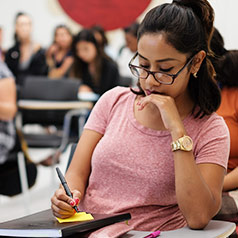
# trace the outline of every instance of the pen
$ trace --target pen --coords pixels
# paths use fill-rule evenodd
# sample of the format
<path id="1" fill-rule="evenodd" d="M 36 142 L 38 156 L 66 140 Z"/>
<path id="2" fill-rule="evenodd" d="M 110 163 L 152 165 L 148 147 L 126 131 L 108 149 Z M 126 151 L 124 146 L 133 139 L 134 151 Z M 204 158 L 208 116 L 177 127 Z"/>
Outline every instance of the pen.
<path id="1" fill-rule="evenodd" d="M 63 175 L 58 167 L 56 169 L 57 173 L 62 185 L 63 186 L 66 193 L 69 197 L 73 198 L 72 194 Z M 79 211 L 76 205 L 73 207 L 78 214 L 79 212 Z"/>
<path id="2" fill-rule="evenodd" d="M 158 230 L 154 232 L 153 232 L 150 234 L 144 237 L 145 238 L 155 238 L 159 236 L 160 235 L 160 231 Z"/>

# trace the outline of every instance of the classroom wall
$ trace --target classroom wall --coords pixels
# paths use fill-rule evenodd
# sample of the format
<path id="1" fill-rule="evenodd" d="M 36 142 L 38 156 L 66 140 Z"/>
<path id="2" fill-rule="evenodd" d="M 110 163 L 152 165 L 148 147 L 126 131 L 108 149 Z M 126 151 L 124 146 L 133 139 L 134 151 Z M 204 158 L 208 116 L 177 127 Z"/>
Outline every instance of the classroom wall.
<path id="1" fill-rule="evenodd" d="M 56 25 L 63 23 L 69 25 L 73 32 L 75 33 L 80 30 L 81 26 L 68 17 L 60 6 L 57 0 L 0 0 L 0 24 L 3 28 L 3 47 L 6 48 L 10 47 L 13 43 L 14 25 L 14 19 L 17 12 L 22 11 L 27 12 L 32 17 L 34 30 L 33 35 L 34 39 L 44 47 L 46 47 L 50 45 L 53 35 L 53 31 Z M 215 21 L 215 25 L 220 31 L 224 37 L 225 41 L 225 46 L 229 49 L 238 49 L 238 32 L 235 27 L 237 23 L 238 18 L 236 10 L 238 9 L 238 0 L 208 0 L 214 8 L 216 16 Z M 124 42 L 123 33 L 120 29 L 107 32 L 110 42 L 115 49 L 118 49 Z M 138 20 L 141 20 L 147 11 L 155 5 L 172 1 L 160 0 L 152 0 L 145 12 L 138 17 Z M 138 0 L 139 4 L 142 0 Z"/>

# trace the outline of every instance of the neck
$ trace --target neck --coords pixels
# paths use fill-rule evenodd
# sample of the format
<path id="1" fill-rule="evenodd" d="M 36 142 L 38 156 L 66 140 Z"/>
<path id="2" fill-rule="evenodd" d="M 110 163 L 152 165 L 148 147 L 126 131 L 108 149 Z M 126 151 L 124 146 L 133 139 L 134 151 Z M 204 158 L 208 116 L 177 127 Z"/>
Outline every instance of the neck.
<path id="1" fill-rule="evenodd" d="M 180 96 L 176 98 L 175 99 L 175 103 L 177 107 L 179 114 L 182 120 L 186 117 L 191 113 L 194 106 L 194 102 L 192 101 L 190 96 L 189 95 L 188 90 L 187 92 Z"/>
<path id="2" fill-rule="evenodd" d="M 21 46 L 25 46 L 31 44 L 32 43 L 30 38 L 24 38 L 26 39 L 21 39 L 21 40 L 20 43 L 21 41 Z"/>

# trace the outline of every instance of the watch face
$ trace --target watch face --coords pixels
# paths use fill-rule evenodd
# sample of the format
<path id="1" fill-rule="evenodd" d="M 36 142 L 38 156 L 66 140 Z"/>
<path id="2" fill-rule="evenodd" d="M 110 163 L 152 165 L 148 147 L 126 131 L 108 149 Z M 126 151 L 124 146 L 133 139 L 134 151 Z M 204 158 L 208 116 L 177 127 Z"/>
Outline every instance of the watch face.
<path id="1" fill-rule="evenodd" d="M 191 151 L 193 146 L 193 143 L 191 138 L 187 136 L 184 136 L 183 139 L 183 143 L 182 141 L 183 148 L 187 151 Z"/>

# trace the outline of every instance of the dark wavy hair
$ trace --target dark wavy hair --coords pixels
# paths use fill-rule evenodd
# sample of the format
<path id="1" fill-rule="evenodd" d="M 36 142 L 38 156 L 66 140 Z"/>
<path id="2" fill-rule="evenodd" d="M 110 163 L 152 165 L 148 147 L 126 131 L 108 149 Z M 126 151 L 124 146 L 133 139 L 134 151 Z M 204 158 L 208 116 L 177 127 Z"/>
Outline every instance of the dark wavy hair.
<path id="1" fill-rule="evenodd" d="M 221 98 L 219 89 L 214 78 L 215 76 L 215 72 L 212 64 L 209 58 L 212 54 L 210 47 L 210 43 L 213 30 L 214 13 L 213 9 L 207 0 L 175 0 L 170 4 L 162 4 L 152 9 L 148 12 L 140 25 L 138 32 L 138 42 L 144 34 L 164 33 L 167 42 L 180 52 L 186 54 L 191 57 L 203 49 L 207 55 L 202 63 L 196 79 L 191 73 L 188 87 L 190 96 L 194 103 L 193 113 L 195 118 L 210 114 L 217 110 L 220 104 Z M 134 93 L 143 95 L 144 94 L 138 82 L 139 91 L 137 92 L 133 89 Z M 195 110 L 198 106 L 199 110 Z"/>
<path id="2" fill-rule="evenodd" d="M 62 28 L 66 30 L 71 37 L 73 38 L 73 35 L 71 30 L 67 25 L 63 24 L 60 24 L 56 26 L 54 30 L 54 34 L 52 35 L 54 35 L 53 40 L 54 43 L 55 41 L 56 34 L 58 29 L 62 29 Z"/>
<path id="3" fill-rule="evenodd" d="M 93 32 L 94 33 L 99 33 L 101 35 L 102 39 L 101 45 L 102 47 L 103 48 L 108 45 L 108 40 L 106 36 L 106 34 L 104 28 L 100 25 L 94 25 L 90 28 Z"/>
<path id="4" fill-rule="evenodd" d="M 136 37 L 137 37 L 137 35 L 139 27 L 139 23 L 137 22 L 133 22 L 132 24 L 123 28 L 123 29 L 125 33 L 129 33 Z"/>
<path id="5" fill-rule="evenodd" d="M 72 46 L 72 50 L 74 58 L 74 62 L 72 66 L 71 75 L 72 76 L 77 78 L 82 79 L 86 69 L 88 69 L 88 63 L 84 62 L 81 58 L 78 57 L 76 48 L 77 44 L 78 43 L 82 41 L 90 42 L 95 46 L 97 53 L 95 61 L 95 65 L 97 73 L 96 75 L 95 82 L 97 84 L 99 83 L 101 74 L 103 61 L 105 58 L 110 59 L 105 53 L 102 48 L 97 41 L 92 30 L 90 29 L 83 29 L 74 37 Z"/>

